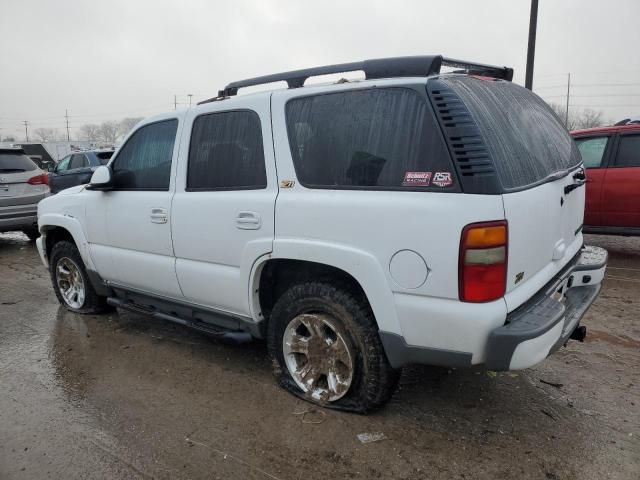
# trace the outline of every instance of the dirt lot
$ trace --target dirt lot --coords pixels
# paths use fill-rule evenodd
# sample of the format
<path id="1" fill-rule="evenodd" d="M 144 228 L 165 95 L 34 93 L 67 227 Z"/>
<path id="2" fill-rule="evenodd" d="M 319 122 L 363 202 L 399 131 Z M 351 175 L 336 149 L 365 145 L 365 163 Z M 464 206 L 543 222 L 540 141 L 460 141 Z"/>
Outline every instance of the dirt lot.
<path id="1" fill-rule="evenodd" d="M 406 369 L 400 389 L 386 408 L 370 417 L 316 410 L 274 386 L 264 344 L 231 347 L 175 325 L 124 312 L 103 316 L 78 316 L 59 307 L 34 247 L 18 234 L 0 234 L 0 479 L 79 478 L 233 478 L 252 479 L 403 478 L 640 479 L 640 239 L 591 237 L 587 240 L 610 250 L 610 263 L 603 292 L 584 320 L 590 331 L 585 344 L 573 342 L 537 367 L 516 374 L 419 368 Z M 362 445 L 356 434 L 382 432 L 387 439 Z"/>

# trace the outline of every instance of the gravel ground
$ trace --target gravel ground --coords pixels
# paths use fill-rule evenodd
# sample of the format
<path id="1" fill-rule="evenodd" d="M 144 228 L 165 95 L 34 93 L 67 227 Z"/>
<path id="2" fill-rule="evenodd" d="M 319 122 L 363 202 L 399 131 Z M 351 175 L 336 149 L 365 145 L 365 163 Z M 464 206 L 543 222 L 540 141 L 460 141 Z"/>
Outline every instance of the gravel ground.
<path id="1" fill-rule="evenodd" d="M 587 242 L 608 248 L 611 257 L 602 293 L 583 321 L 590 331 L 584 344 L 573 342 L 535 368 L 520 372 L 500 373 L 415 367 L 405 370 L 400 389 L 386 408 L 370 416 L 320 411 L 279 389 L 273 382 L 264 344 L 259 342 L 241 347 L 227 346 L 179 326 L 124 312 L 101 316 L 80 316 L 60 308 L 34 247 L 20 234 L 1 234 L 0 243 L 0 479 L 81 478 L 240 478 L 244 479 L 386 478 L 417 479 L 435 478 L 604 479 L 640 479 L 640 238 L 587 236 Z M 362 444 L 356 436 L 361 433 L 384 433 L 383 440 Z"/>

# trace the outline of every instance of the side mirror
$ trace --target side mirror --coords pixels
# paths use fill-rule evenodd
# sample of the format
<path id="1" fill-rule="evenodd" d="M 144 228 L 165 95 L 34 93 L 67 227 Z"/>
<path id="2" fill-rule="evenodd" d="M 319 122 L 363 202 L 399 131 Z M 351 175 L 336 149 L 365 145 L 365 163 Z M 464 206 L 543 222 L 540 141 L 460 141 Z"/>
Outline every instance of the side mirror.
<path id="1" fill-rule="evenodd" d="M 112 187 L 112 181 L 113 177 L 111 169 L 107 166 L 99 166 L 93 173 L 90 181 L 86 188 L 90 190 L 110 190 Z"/>
<path id="2" fill-rule="evenodd" d="M 47 165 L 47 170 L 50 172 L 55 172 L 57 164 L 56 163 L 48 162 Z"/>

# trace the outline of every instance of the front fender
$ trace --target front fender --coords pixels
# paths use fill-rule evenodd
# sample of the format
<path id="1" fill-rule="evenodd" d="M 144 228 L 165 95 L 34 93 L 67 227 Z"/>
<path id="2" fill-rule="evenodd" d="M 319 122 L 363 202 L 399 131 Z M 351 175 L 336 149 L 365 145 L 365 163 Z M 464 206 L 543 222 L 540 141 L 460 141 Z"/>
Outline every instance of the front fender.
<path id="1" fill-rule="evenodd" d="M 46 240 L 47 232 L 55 228 L 62 228 L 68 231 L 71 235 L 78 249 L 87 270 L 95 271 L 96 269 L 90 255 L 88 243 L 80 222 L 77 218 L 69 214 L 49 213 L 39 213 L 38 220 L 38 225 L 42 240 L 41 242 L 42 248 L 41 253 L 44 262 L 48 265 L 48 259 L 46 255 Z"/>

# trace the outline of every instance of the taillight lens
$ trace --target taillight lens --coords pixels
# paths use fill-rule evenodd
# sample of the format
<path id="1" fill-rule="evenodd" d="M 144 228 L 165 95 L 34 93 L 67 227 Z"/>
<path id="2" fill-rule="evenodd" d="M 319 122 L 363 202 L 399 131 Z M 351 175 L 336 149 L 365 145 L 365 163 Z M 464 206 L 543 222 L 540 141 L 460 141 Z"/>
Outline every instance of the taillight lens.
<path id="1" fill-rule="evenodd" d="M 44 173 L 37 175 L 30 178 L 27 182 L 28 184 L 35 185 L 48 185 L 49 177 L 48 179 L 48 174 Z"/>
<path id="2" fill-rule="evenodd" d="M 506 287 L 508 232 L 506 221 L 496 221 L 470 224 L 463 229 L 461 237 L 459 260 L 459 299 L 466 302 L 486 302 L 498 299 L 504 295 Z"/>

